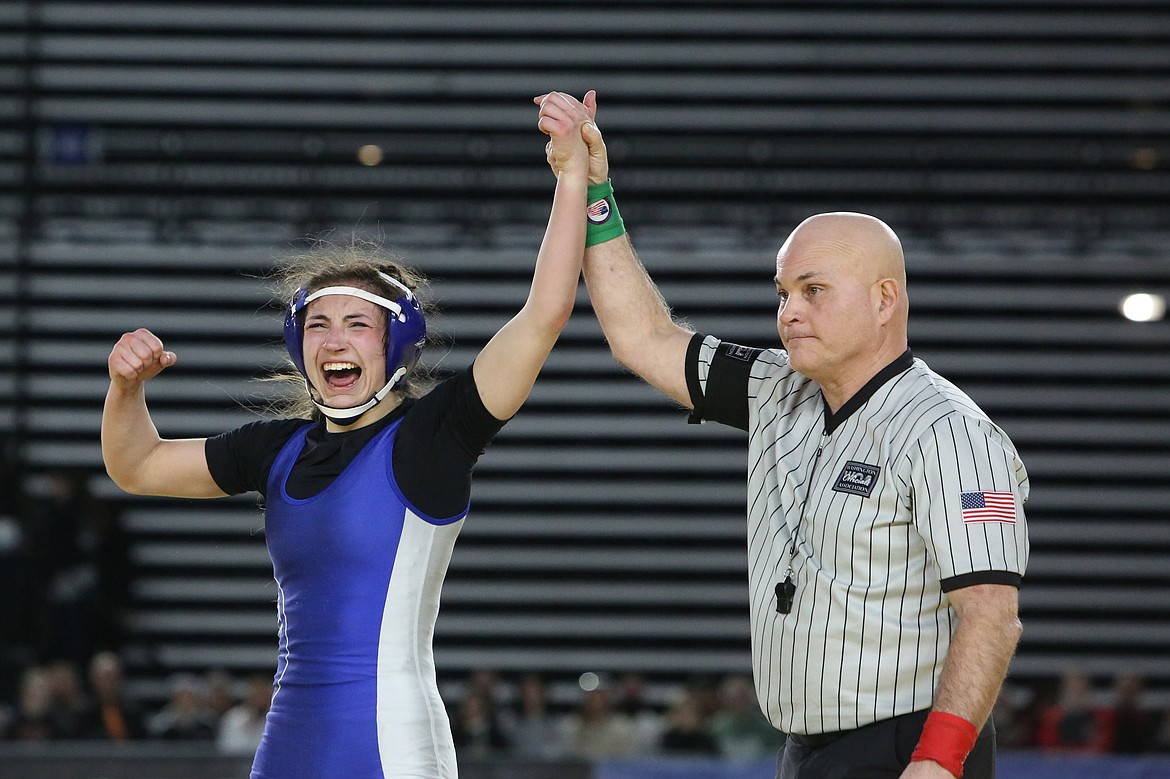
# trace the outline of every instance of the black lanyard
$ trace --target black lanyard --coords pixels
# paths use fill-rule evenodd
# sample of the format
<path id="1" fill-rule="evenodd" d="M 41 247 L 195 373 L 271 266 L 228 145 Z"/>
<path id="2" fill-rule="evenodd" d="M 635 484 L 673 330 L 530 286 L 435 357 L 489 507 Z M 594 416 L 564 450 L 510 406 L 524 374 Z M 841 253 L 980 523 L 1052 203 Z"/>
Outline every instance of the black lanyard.
<path id="1" fill-rule="evenodd" d="M 823 426 L 820 441 L 810 468 L 807 483 L 806 494 L 802 503 L 797 523 L 792 532 L 792 540 L 788 552 L 788 560 L 783 581 L 777 583 L 775 587 L 777 612 L 783 614 L 790 613 L 794 600 L 796 587 L 792 579 L 794 571 L 792 567 L 799 543 L 799 531 L 802 524 L 813 484 L 817 467 L 824 448 L 831 436 L 827 429 Z"/>

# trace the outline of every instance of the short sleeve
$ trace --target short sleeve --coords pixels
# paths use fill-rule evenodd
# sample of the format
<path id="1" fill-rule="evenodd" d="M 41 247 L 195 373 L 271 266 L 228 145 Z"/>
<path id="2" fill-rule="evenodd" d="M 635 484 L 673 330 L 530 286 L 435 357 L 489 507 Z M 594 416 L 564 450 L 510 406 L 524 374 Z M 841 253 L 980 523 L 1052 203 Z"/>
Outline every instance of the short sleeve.
<path id="1" fill-rule="evenodd" d="M 693 411 L 688 420 L 692 423 L 715 421 L 746 431 L 749 423 L 748 396 L 752 365 L 764 350 L 721 341 L 715 337 L 695 334 L 688 345 L 686 360 L 686 378 Z"/>
<path id="2" fill-rule="evenodd" d="M 269 472 L 282 447 L 293 433 L 309 421 L 300 419 L 282 419 L 278 420 L 260 420 L 207 439 L 205 443 L 205 454 L 209 470 L 216 484 L 227 494 L 236 495 L 251 491 L 265 493 Z"/>
<path id="3" fill-rule="evenodd" d="M 903 464 L 903 480 L 910 485 L 913 521 L 938 569 L 944 592 L 976 584 L 995 583 L 1019 586 L 1027 564 L 1029 546 L 1024 506 L 1029 491 L 1025 468 L 1009 439 L 988 420 L 961 414 L 950 414 L 936 423 L 910 446 Z"/>
<path id="4" fill-rule="evenodd" d="M 393 455 L 393 465 L 396 479 L 405 496 L 429 516 L 438 519 L 452 517 L 466 510 L 470 495 L 470 474 L 473 466 L 505 422 L 495 419 L 485 407 L 479 394 L 472 371 L 469 369 L 445 381 L 415 402 L 403 421 L 397 435 Z"/>

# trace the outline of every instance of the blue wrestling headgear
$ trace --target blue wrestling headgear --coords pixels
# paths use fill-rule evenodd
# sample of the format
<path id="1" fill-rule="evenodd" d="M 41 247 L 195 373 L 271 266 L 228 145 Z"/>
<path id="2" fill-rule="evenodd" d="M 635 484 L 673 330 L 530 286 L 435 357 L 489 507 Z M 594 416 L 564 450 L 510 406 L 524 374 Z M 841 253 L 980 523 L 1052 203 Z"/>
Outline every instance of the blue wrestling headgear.
<path id="1" fill-rule="evenodd" d="M 412 291 L 399 281 L 388 274 L 378 271 L 378 276 L 384 281 L 400 290 L 401 294 L 395 301 L 354 286 L 327 286 L 310 293 L 305 287 L 296 291 L 286 313 L 283 330 L 285 342 L 294 365 L 305 378 L 307 387 L 312 390 L 304 360 L 304 312 L 309 303 L 327 295 L 349 295 L 371 302 L 387 310 L 386 342 L 385 347 L 387 383 L 364 404 L 350 408 L 337 408 L 325 405 L 310 396 L 315 406 L 326 416 L 342 425 L 352 424 L 363 414 L 382 400 L 398 382 L 407 376 L 419 359 L 425 339 L 426 327 L 421 305 Z"/>

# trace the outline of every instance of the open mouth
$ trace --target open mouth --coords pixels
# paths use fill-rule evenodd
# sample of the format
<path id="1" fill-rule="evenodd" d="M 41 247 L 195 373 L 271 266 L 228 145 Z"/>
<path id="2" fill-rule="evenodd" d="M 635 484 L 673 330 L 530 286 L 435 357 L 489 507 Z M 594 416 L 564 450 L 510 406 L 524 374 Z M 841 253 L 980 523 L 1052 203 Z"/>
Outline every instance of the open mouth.
<path id="1" fill-rule="evenodd" d="M 329 362 L 321 366 L 326 384 L 333 390 L 345 390 L 353 388 L 357 383 L 362 373 L 361 368 L 352 362 Z"/>

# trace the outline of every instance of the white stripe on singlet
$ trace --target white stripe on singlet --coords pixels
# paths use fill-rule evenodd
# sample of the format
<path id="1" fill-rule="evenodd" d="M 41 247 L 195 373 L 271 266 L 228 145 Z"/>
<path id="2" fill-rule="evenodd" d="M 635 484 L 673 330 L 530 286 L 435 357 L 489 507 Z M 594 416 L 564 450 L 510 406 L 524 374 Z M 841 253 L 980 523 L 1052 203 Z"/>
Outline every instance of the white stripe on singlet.
<path id="1" fill-rule="evenodd" d="M 377 716 L 379 747 L 384 775 L 454 779 L 457 775 L 456 757 L 449 720 L 438 690 L 432 647 L 432 639 L 438 612 L 441 588 L 463 520 L 444 525 L 434 525 L 407 509 L 387 592 L 380 633 L 377 670 Z"/>

